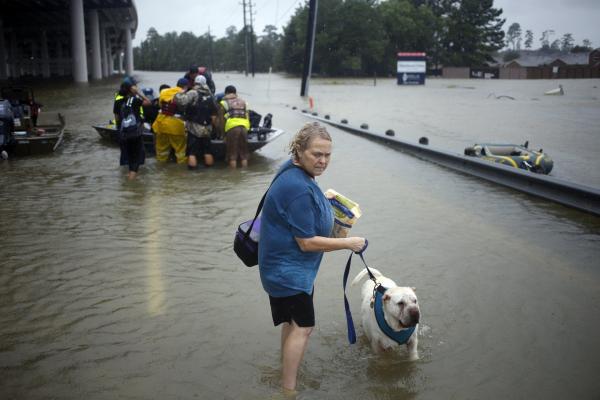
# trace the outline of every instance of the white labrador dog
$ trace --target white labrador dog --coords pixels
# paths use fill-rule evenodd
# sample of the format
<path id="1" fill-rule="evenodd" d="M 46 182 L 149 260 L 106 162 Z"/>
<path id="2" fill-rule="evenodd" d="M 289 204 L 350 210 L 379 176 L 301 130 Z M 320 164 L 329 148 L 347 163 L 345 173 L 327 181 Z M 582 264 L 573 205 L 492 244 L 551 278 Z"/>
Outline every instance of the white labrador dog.
<path id="1" fill-rule="evenodd" d="M 420 315 L 419 305 L 414 290 L 409 287 L 398 287 L 394 281 L 384 276 L 377 269 L 369 268 L 379 283 L 388 289 L 383 296 L 383 312 L 386 322 L 392 330 L 397 332 L 412 327 L 416 328 L 406 343 L 410 360 L 418 360 L 418 336 L 417 332 Z M 361 313 L 363 329 L 371 344 L 373 351 L 378 354 L 398 346 L 398 342 L 391 339 L 379 328 L 374 311 L 372 307 L 374 283 L 370 278 L 362 286 L 362 296 Z M 363 269 L 352 281 L 352 287 L 367 275 L 367 270 Z"/>

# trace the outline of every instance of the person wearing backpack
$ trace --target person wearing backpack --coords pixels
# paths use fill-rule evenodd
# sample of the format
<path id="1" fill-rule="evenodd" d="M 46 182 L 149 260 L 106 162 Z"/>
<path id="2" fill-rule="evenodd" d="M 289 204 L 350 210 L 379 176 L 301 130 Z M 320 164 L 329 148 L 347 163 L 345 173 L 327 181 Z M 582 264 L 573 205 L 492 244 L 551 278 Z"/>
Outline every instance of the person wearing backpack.
<path id="1" fill-rule="evenodd" d="M 145 158 L 145 154 L 142 135 L 143 127 L 142 106 L 148 106 L 152 103 L 144 94 L 139 91 L 132 78 L 126 77 L 121 85 L 118 95 L 115 99 L 113 110 L 115 117 L 116 126 L 119 133 L 121 153 L 120 158 L 120 165 L 128 165 L 129 169 L 128 176 L 130 180 L 135 179 L 140 165 L 144 164 Z"/>
<path id="2" fill-rule="evenodd" d="M 215 122 L 217 115 L 217 105 L 207 84 L 205 77 L 201 75 L 196 75 L 194 82 L 194 86 L 189 90 L 185 92 L 180 92 L 175 95 L 175 101 L 184 109 L 184 115 L 185 127 L 187 135 L 187 143 L 186 154 L 188 157 L 188 169 L 197 169 L 198 157 L 203 157 L 205 166 L 212 166 L 214 162 L 214 158 L 211 151 L 211 138 L 212 128 Z"/>

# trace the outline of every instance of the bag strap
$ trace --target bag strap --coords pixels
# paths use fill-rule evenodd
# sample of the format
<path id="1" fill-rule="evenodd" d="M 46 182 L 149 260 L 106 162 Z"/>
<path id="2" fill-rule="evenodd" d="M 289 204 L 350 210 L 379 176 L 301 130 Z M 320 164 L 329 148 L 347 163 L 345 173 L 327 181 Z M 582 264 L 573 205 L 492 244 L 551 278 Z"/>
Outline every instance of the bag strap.
<path id="1" fill-rule="evenodd" d="M 253 219 L 248 229 L 244 234 L 244 236 L 246 239 L 249 237 L 250 233 L 251 232 L 256 220 L 258 217 L 264 205 L 264 204 L 268 191 L 278 177 L 295 166 L 292 164 L 293 165 L 289 167 L 284 169 L 277 174 L 265 192 L 260 201 L 254 218 Z"/>

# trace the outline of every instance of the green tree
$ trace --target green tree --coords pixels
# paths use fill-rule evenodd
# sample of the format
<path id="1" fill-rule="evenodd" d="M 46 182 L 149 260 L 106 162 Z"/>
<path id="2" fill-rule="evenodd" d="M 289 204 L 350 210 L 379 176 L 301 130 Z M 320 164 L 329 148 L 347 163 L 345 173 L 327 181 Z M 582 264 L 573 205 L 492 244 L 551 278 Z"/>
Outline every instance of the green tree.
<path id="1" fill-rule="evenodd" d="M 378 69 L 383 61 L 386 43 L 385 35 L 374 1 L 364 0 L 321 0 L 319 3 L 313 63 L 313 72 L 330 75 L 371 74 Z M 285 71 L 293 73 L 300 73 L 303 67 L 308 7 L 305 5 L 297 8 L 288 25 L 284 29 L 281 51 L 281 63 Z"/>
<path id="2" fill-rule="evenodd" d="M 550 40 L 552 35 L 554 35 L 554 30 L 547 30 L 543 32 L 542 31 L 542 35 L 540 39 L 539 38 L 541 45 L 541 50 L 546 50 L 544 51 L 550 50 Z"/>
<path id="3" fill-rule="evenodd" d="M 444 16 L 444 30 L 442 38 L 444 65 L 463 66 L 477 66 L 493 61 L 492 54 L 504 46 L 504 33 L 502 29 L 505 19 L 501 19 L 502 9 L 493 8 L 493 0 L 448 0 L 443 4 Z"/>
<path id="4" fill-rule="evenodd" d="M 571 33 L 567 33 L 565 34 L 564 34 L 561 40 L 561 50 L 567 52 L 571 51 L 571 50 L 574 46 L 574 41 L 573 36 Z"/>
<path id="5" fill-rule="evenodd" d="M 525 40 L 524 44 L 526 49 L 531 49 L 533 42 L 533 33 L 531 30 L 527 30 L 525 34 Z"/>
<path id="6" fill-rule="evenodd" d="M 506 34 L 506 39 L 507 43 L 511 45 L 513 50 L 519 50 L 520 48 L 521 37 L 522 31 L 519 23 L 514 23 L 510 25 Z"/>
<path id="7" fill-rule="evenodd" d="M 384 31 L 385 39 L 387 43 L 385 47 L 385 62 L 381 73 L 394 72 L 396 61 L 394 55 L 400 51 L 425 51 L 435 65 L 439 50 L 435 42 L 436 33 L 441 30 L 441 18 L 435 15 L 432 9 L 422 1 L 390 0 L 381 3 L 378 8 Z"/>

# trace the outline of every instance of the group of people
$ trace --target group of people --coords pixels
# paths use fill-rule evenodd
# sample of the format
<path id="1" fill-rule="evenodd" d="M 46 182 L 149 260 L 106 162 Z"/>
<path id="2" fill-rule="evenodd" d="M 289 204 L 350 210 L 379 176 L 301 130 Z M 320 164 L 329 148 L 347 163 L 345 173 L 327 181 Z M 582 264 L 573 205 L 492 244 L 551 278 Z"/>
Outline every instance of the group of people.
<path id="1" fill-rule="evenodd" d="M 211 144 L 212 139 L 221 139 L 225 141 L 226 149 L 226 162 L 233 168 L 248 166 L 249 153 L 247 139 L 250 122 L 248 105 L 237 93 L 235 86 L 230 85 L 225 87 L 224 93 L 215 94 L 215 85 L 210 72 L 206 67 L 191 66 L 186 74 L 178 80 L 175 87 L 164 84 L 160 86 L 158 98 L 154 98 L 152 89 L 140 90 L 132 77 L 126 77 L 122 82 L 113 105 L 116 127 L 120 135 L 121 153 L 120 164 L 129 166 L 129 178 L 134 179 L 145 160 L 145 155 L 142 135 L 144 122 L 149 123 L 155 136 L 155 149 L 157 162 L 166 162 L 173 156 L 178 164 L 187 164 L 189 169 L 196 169 L 201 160 L 206 167 L 215 164 Z M 124 127 L 122 123 L 129 116 L 137 121 L 139 134 L 124 134 Z"/>

